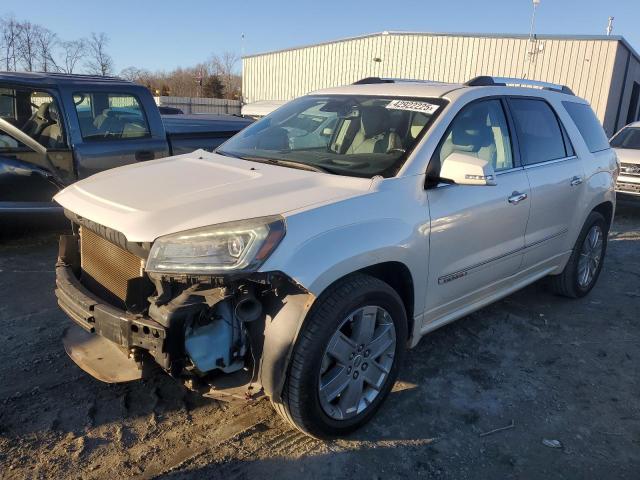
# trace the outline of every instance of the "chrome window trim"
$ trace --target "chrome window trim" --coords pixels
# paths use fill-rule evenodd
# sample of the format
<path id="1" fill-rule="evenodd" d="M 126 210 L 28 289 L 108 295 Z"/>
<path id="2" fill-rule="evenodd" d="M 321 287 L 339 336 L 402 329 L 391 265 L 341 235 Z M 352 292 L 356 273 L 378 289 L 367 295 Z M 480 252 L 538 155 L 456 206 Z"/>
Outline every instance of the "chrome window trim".
<path id="1" fill-rule="evenodd" d="M 522 171 L 524 167 L 520 166 L 515 166 L 517 167 L 514 167 L 502 170 L 495 171 L 496 176 L 499 176 L 505 174 L 512 173 L 518 171 Z"/>
<path id="2" fill-rule="evenodd" d="M 559 163 L 578 158 L 577 155 L 571 155 L 573 156 L 569 156 L 557 159 L 540 162 L 527 165 L 524 165 L 524 169 L 530 169 L 553 164 Z"/>

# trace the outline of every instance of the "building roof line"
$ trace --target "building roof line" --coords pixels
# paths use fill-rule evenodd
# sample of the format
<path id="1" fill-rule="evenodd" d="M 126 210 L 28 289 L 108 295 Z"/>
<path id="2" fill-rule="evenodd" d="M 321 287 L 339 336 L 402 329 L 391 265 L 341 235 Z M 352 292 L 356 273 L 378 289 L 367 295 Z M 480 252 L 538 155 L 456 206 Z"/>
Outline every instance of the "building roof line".
<path id="1" fill-rule="evenodd" d="M 378 32 L 348 37 L 312 44 L 308 44 L 287 48 L 242 56 L 242 60 L 256 57 L 299 50 L 320 46 L 323 46 L 374 37 L 395 35 L 398 36 L 407 36 L 411 35 L 420 36 L 449 37 L 499 38 L 529 39 L 529 34 L 503 33 L 442 32 L 391 31 Z M 640 61 L 640 56 L 623 36 L 615 35 L 582 35 L 560 34 L 538 34 L 534 36 L 538 39 L 559 40 L 579 40 L 586 41 L 590 40 L 605 41 L 616 41 L 622 43 L 637 60 Z"/>

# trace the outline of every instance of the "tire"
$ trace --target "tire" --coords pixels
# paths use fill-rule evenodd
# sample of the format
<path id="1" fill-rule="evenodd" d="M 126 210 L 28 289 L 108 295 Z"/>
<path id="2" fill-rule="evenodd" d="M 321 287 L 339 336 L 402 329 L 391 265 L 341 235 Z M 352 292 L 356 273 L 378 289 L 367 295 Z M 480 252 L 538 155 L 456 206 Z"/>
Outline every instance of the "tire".
<path id="1" fill-rule="evenodd" d="M 550 277 L 549 287 L 554 293 L 571 298 L 579 298 L 588 294 L 595 285 L 601 272 L 604 261 L 607 246 L 608 226 L 602 214 L 594 211 L 589 214 L 579 235 L 574 246 L 572 253 L 564 269 L 561 274 Z M 601 247 L 598 262 L 589 281 L 585 284 L 581 275 L 581 257 L 585 256 L 583 250 L 587 237 L 594 229 L 598 229 L 601 233 Z"/>
<path id="2" fill-rule="evenodd" d="M 407 337 L 407 320 L 404 305 L 397 292 L 383 281 L 363 274 L 354 274 L 339 281 L 320 296 L 305 320 L 293 351 L 282 394 L 282 401 L 278 403 L 272 402 L 277 412 L 292 425 L 307 435 L 325 439 L 344 435 L 357 429 L 371 419 L 389 393 L 394 383 L 405 352 Z M 335 405 L 328 400 L 341 384 L 349 384 L 333 401 Z M 366 337 L 372 323 L 372 342 L 359 344 L 355 341 Z M 374 389 L 368 379 L 377 378 L 378 384 Z M 385 344 L 387 349 L 380 355 L 376 354 Z M 355 392 L 362 388 L 362 400 Z M 362 345 L 370 346 L 371 350 L 365 349 Z M 390 343 L 393 336 L 396 345 Z M 334 352 L 340 352 L 334 358 Z"/>

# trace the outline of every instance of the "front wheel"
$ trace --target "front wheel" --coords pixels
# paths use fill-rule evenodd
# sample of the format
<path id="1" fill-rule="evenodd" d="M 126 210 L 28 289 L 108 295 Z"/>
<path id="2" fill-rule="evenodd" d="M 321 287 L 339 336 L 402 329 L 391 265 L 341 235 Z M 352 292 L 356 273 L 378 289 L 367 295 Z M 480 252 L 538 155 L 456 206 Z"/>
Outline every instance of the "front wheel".
<path id="1" fill-rule="evenodd" d="M 346 434 L 360 427 L 373 416 L 393 386 L 404 351 L 407 338 L 407 321 L 404 306 L 397 292 L 387 284 L 370 276 L 355 274 L 340 281 L 321 296 L 305 321 L 294 349 L 282 396 L 282 402 L 275 405 L 277 411 L 294 426 L 309 435 L 321 438 L 333 437 Z"/>
<path id="2" fill-rule="evenodd" d="M 573 251 L 562 273 L 551 277 L 550 284 L 551 288 L 555 293 L 572 298 L 584 297 L 595 285 L 600 274 L 606 252 L 608 229 L 604 218 L 599 212 L 591 212 L 587 218 L 574 247 Z"/>

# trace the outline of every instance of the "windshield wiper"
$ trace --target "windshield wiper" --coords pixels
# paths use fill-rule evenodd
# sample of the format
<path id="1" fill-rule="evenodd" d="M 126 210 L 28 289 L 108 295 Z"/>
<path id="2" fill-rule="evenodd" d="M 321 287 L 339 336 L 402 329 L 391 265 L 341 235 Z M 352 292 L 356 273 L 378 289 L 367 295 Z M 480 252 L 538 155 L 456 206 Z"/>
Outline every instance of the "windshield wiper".
<path id="1" fill-rule="evenodd" d="M 310 164 L 290 160 L 286 160 L 266 159 L 269 163 L 298 169 L 318 172 L 323 173 L 330 173 L 329 171 L 321 167 Z"/>
<path id="2" fill-rule="evenodd" d="M 282 160 L 263 157 L 243 156 L 223 151 L 219 151 L 215 153 L 244 160 L 281 166 L 322 173 L 334 173 L 326 169 L 318 166 L 290 160 Z"/>

